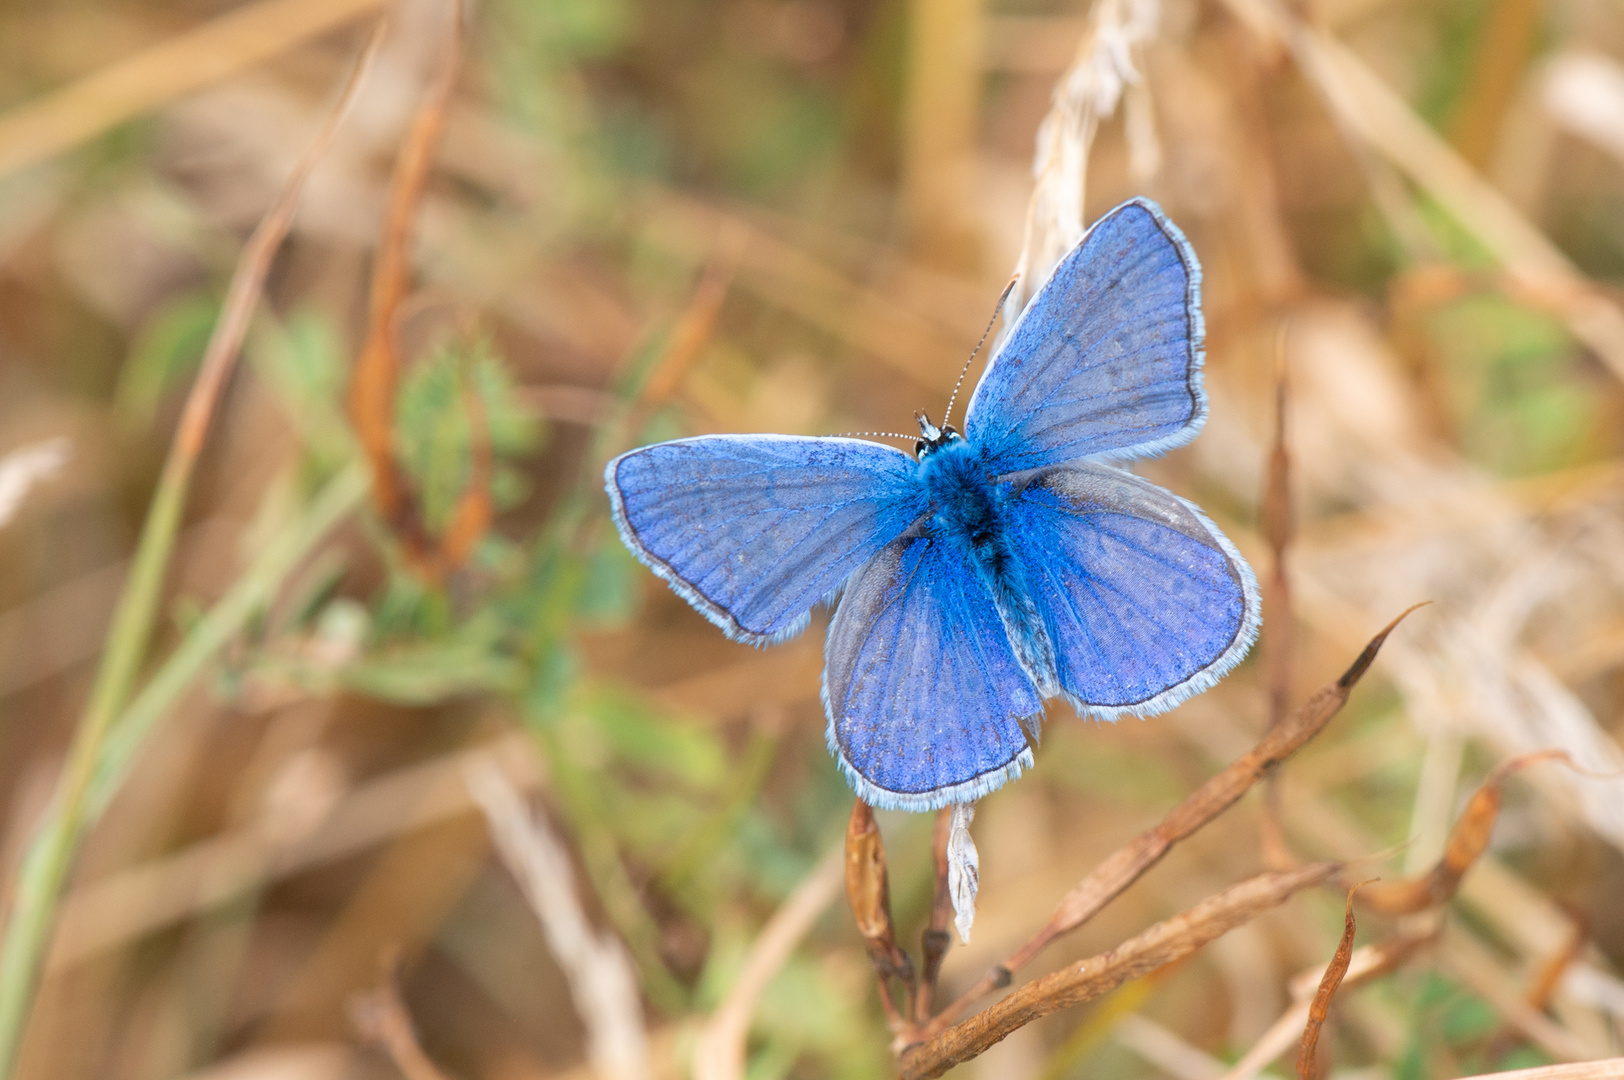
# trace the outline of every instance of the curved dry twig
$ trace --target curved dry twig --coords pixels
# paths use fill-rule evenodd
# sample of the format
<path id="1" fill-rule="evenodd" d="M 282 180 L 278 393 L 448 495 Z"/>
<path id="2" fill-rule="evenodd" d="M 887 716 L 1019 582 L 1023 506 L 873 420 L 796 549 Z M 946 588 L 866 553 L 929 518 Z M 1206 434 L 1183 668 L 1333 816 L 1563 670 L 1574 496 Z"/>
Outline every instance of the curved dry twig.
<path id="1" fill-rule="evenodd" d="M 1331 1003 L 1338 989 L 1342 984 L 1351 964 L 1356 924 L 1353 908 L 1353 895 L 1369 881 L 1352 886 L 1348 891 L 1345 903 L 1345 923 L 1343 932 L 1332 959 L 1325 969 L 1309 1007 L 1307 1019 L 1304 1028 L 1297 1065 L 1299 1080 L 1313 1080 L 1317 1073 L 1316 1054 L 1320 1032 L 1328 1016 Z"/>
<path id="2" fill-rule="evenodd" d="M 473 761 L 464 768 L 467 787 L 483 811 L 497 852 L 518 881 L 569 984 L 570 992 L 587 1033 L 588 1059 L 603 1080 L 648 1080 L 650 1073 L 648 1045 L 635 969 L 623 943 L 615 935 L 596 931 L 586 917 L 576 893 L 569 854 L 544 821 L 532 815 L 517 787 L 493 760 Z"/>
<path id="3" fill-rule="evenodd" d="M 846 859 L 839 848 L 828 853 L 788 896 L 759 934 L 732 989 L 704 1026 L 694 1048 L 693 1073 L 695 1080 L 741 1080 L 744 1074 L 745 1048 L 751 1017 L 762 993 L 818 917 L 837 896 Z"/>

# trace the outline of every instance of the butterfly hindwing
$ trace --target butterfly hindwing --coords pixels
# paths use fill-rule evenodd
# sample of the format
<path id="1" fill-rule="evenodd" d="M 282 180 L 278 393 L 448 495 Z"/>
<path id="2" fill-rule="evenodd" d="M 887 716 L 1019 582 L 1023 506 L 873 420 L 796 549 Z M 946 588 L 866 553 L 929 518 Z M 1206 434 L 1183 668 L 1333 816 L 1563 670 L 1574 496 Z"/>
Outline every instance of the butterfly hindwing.
<path id="1" fill-rule="evenodd" d="M 811 608 L 837 591 L 850 574 L 901 533 L 926 510 L 912 458 L 893 448 L 852 439 L 759 435 L 722 435 L 677 440 L 631 451 L 609 462 L 605 475 L 616 523 L 629 548 L 696 608 L 734 638 L 759 645 L 782 640 L 804 629 Z"/>
<path id="2" fill-rule="evenodd" d="M 1200 270 L 1193 252 L 1179 230 L 1151 202 L 1133 199 L 1104 216 L 1058 265 L 1016 323 L 972 396 L 967 412 L 966 437 L 980 448 L 990 472 L 999 475 L 1096 455 L 1138 457 L 1156 453 L 1192 439 L 1205 419 L 1206 401 L 1200 380 L 1204 331 L 1199 298 Z"/>
<path id="3" fill-rule="evenodd" d="M 1161 712 L 1211 685 L 1243 657 L 1258 633 L 1260 604 L 1254 574 L 1227 538 L 1194 505 L 1130 473 L 1105 465 L 1077 463 L 1039 471 L 1006 505 L 1014 552 L 1055 645 L 1059 682 L 1078 710 L 1107 718 Z"/>
<path id="4" fill-rule="evenodd" d="M 830 747 L 861 799 L 879 807 L 920 811 L 977 799 L 1033 763 L 1021 722 L 1041 711 L 1041 699 L 1017 661 L 988 589 L 962 548 L 924 535 L 909 535 L 888 545 L 850 580 L 829 629 L 823 687 Z"/>

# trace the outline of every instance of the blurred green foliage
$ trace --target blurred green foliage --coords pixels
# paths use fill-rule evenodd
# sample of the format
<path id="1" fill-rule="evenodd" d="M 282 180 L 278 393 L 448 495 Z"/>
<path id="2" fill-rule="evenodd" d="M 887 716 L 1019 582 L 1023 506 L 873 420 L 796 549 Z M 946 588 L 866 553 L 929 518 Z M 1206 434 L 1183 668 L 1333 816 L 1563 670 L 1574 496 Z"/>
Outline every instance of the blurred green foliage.
<path id="1" fill-rule="evenodd" d="M 1408 1022 L 1407 1044 L 1395 1067 L 1393 1080 L 1426 1080 L 1430 1077 L 1527 1068 L 1550 1063 L 1550 1058 L 1520 1042 L 1509 1052 L 1495 1047 L 1492 1041 L 1503 1025 L 1496 1010 L 1484 1000 L 1434 970 L 1403 977 L 1398 981 L 1409 986 L 1413 992 L 1398 1001 Z M 1487 1058 L 1484 1051 L 1496 1049 L 1493 1061 Z"/>
<path id="2" fill-rule="evenodd" d="M 485 339 L 444 344 L 406 372 L 397 398 L 396 419 L 400 459 L 416 487 L 425 523 L 434 534 L 446 531 L 458 500 L 471 481 L 476 439 L 486 443 L 496 463 L 491 479 L 491 495 L 497 511 L 510 509 L 523 500 L 527 485 L 521 473 L 502 462 L 534 449 L 541 432 L 535 418 L 516 401 L 514 381 Z"/>
<path id="3" fill-rule="evenodd" d="M 1603 402 L 1590 388 L 1577 351 L 1564 327 L 1552 316 L 1537 312 L 1497 294 L 1484 293 L 1464 297 L 1439 310 L 1431 319 L 1431 332 L 1451 391 L 1450 402 L 1462 449 L 1476 461 L 1502 474 L 1525 475 L 1578 464 L 1604 450 L 1601 430 Z"/>

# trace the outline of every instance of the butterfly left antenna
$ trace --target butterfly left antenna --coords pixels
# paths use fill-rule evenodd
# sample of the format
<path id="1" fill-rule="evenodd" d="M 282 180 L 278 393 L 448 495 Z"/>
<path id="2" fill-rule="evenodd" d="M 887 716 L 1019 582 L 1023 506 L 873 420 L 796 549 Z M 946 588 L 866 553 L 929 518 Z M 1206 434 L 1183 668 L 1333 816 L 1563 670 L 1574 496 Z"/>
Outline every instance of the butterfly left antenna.
<path id="1" fill-rule="evenodd" d="M 943 424 L 946 425 L 950 419 L 953 407 L 958 393 L 971 365 L 985 342 L 997 320 L 1004 304 L 1019 279 L 1018 275 L 1011 278 L 1002 293 L 986 328 L 962 369 L 951 395 L 943 416 Z"/>
<path id="2" fill-rule="evenodd" d="M 917 440 L 918 435 L 907 435 L 893 432 L 866 431 L 862 432 L 849 432 L 839 433 L 830 437 L 838 438 L 843 437 L 890 437 L 913 441 Z"/>

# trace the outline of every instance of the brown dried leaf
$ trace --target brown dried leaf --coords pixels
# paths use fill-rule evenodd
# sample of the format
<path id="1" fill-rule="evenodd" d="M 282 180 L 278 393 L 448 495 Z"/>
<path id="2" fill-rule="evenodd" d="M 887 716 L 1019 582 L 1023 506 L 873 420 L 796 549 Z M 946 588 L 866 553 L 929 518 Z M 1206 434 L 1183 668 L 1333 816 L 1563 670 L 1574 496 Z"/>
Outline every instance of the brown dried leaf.
<path id="1" fill-rule="evenodd" d="M 1331 1002 L 1348 971 L 1352 957 L 1356 923 L 1353 911 L 1353 895 L 1369 881 L 1351 887 L 1346 897 L 1344 930 L 1336 950 L 1322 977 L 1310 1006 L 1297 1063 L 1298 1080 L 1313 1080 L 1316 1075 L 1316 1053 L 1320 1032 L 1327 1018 Z"/>

